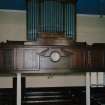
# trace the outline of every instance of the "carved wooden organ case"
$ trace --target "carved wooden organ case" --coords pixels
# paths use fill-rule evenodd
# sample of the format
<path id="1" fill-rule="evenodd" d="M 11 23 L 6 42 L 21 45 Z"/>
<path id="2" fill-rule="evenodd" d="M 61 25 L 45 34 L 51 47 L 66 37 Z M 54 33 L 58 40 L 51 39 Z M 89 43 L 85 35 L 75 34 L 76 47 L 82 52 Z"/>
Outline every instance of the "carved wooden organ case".
<path id="1" fill-rule="evenodd" d="M 55 73 L 61 74 L 59 73 L 67 74 L 73 72 L 77 72 L 81 71 L 84 72 L 91 71 L 89 72 L 96 71 L 105 71 L 105 44 L 99 43 L 94 44 L 92 45 L 88 45 L 84 42 L 76 42 L 76 16 L 75 7 L 76 1 L 74 0 L 28 0 L 27 3 L 27 41 L 8 41 L 5 43 L 1 43 L 0 46 L 0 73 L 14 73 L 18 72 L 27 73 L 37 73 L 35 74 L 42 73 L 48 73 L 57 74 Z"/>

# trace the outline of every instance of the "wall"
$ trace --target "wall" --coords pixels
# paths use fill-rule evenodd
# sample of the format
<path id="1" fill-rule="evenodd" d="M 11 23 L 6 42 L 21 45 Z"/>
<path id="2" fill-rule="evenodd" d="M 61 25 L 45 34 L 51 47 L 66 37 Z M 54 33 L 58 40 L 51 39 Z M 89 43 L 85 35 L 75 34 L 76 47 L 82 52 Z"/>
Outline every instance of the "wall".
<path id="1" fill-rule="evenodd" d="M 21 12 L 11 11 L 13 12 L 7 11 L 9 12 L 0 11 L 0 41 L 13 40 L 26 40 L 26 21 L 25 12 Z M 105 24 L 105 17 L 101 18 L 99 16 L 83 15 L 78 15 L 77 20 L 77 41 L 85 41 L 89 43 L 90 45 L 93 42 L 105 42 L 105 32 L 104 28 Z M 76 75 L 64 76 L 55 76 L 51 78 L 48 79 L 48 76 L 42 76 L 44 77 L 37 76 L 35 77 L 31 76 L 26 79 L 26 86 L 29 87 L 30 87 L 30 85 L 34 87 L 35 86 L 41 86 L 39 87 L 46 86 L 85 86 L 85 75 L 83 74 L 79 74 L 81 75 L 74 74 Z M 5 77 L 0 77 L 0 88 L 3 87 L 12 87 L 11 80 L 12 82 L 11 77 L 9 77 L 6 79 Z M 4 84 L 5 82 L 5 85 L 1 85 Z M 7 83 L 8 81 L 8 85 Z"/>
<path id="2" fill-rule="evenodd" d="M 54 76 L 35 76 L 37 77 L 31 76 L 27 77 L 26 82 L 26 87 L 47 87 L 45 86 L 50 87 L 61 87 L 68 86 L 66 87 L 73 86 L 85 86 L 85 75 L 81 74 L 77 75 L 78 74 L 71 74 L 73 75 L 69 75 L 63 76 L 64 75 Z"/>
<path id="3" fill-rule="evenodd" d="M 105 16 L 102 17 L 98 15 L 78 15 L 77 20 L 77 41 L 85 41 L 89 44 L 96 43 L 105 43 Z"/>
<path id="4" fill-rule="evenodd" d="M 1 76 L 0 79 L 0 88 L 12 88 L 13 86 L 12 80 L 13 82 L 12 77 L 5 77 Z"/>
<path id="5" fill-rule="evenodd" d="M 10 11 L 9 10 L 7 11 L 3 10 L 5 11 L 0 11 L 0 43 L 1 41 L 12 40 L 26 40 L 26 24 L 25 26 L 26 21 L 25 14 L 26 16 L 25 12 L 21 11 L 18 11 L 18 12 L 14 10 Z"/>

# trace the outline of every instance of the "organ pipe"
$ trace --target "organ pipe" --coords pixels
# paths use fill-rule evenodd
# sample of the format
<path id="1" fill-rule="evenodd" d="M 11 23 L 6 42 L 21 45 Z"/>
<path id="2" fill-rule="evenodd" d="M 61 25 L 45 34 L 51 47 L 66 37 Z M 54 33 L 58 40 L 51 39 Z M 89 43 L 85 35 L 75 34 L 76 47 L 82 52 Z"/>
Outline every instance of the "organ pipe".
<path id="1" fill-rule="evenodd" d="M 75 10 L 75 5 L 73 3 L 69 2 L 71 0 L 65 0 L 67 1 L 63 0 L 28 0 L 27 5 L 27 40 L 34 41 L 38 39 L 40 35 L 40 32 L 49 32 L 53 33 L 60 32 L 64 32 L 66 37 L 72 38 L 74 41 L 76 37 L 76 24 L 75 20 L 76 15 Z"/>

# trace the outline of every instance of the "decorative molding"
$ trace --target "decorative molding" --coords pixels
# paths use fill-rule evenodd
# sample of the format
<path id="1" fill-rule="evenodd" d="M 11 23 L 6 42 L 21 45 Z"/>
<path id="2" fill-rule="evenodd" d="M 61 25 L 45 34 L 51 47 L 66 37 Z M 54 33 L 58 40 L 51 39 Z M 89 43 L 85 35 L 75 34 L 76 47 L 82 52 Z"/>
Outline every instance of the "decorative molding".
<path id="1" fill-rule="evenodd" d="M 14 10 L 4 9 L 0 9 L 0 12 L 10 12 L 15 13 L 13 12 L 18 13 L 26 13 L 26 10 Z"/>
<path id="2" fill-rule="evenodd" d="M 26 13 L 26 10 L 17 10 L 5 9 L 0 9 L 0 12 L 10 12 L 15 13 L 13 12 L 18 13 Z M 77 13 L 77 16 L 82 16 L 87 17 L 85 16 L 90 17 L 105 17 L 105 15 L 92 14 L 83 14 Z"/>
<path id="3" fill-rule="evenodd" d="M 105 15 L 93 14 L 81 14 L 77 13 L 77 16 L 90 17 L 105 17 Z"/>

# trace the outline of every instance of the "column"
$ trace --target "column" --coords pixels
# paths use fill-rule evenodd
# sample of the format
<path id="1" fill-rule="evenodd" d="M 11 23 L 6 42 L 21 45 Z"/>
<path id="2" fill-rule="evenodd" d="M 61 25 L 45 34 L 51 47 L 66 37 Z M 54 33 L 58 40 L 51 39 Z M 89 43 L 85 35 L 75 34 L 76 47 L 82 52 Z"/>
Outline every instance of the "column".
<path id="1" fill-rule="evenodd" d="M 17 105 L 21 105 L 21 73 L 17 73 Z"/>
<path id="2" fill-rule="evenodd" d="M 90 105 L 90 73 L 88 71 L 86 74 L 86 105 Z"/>

